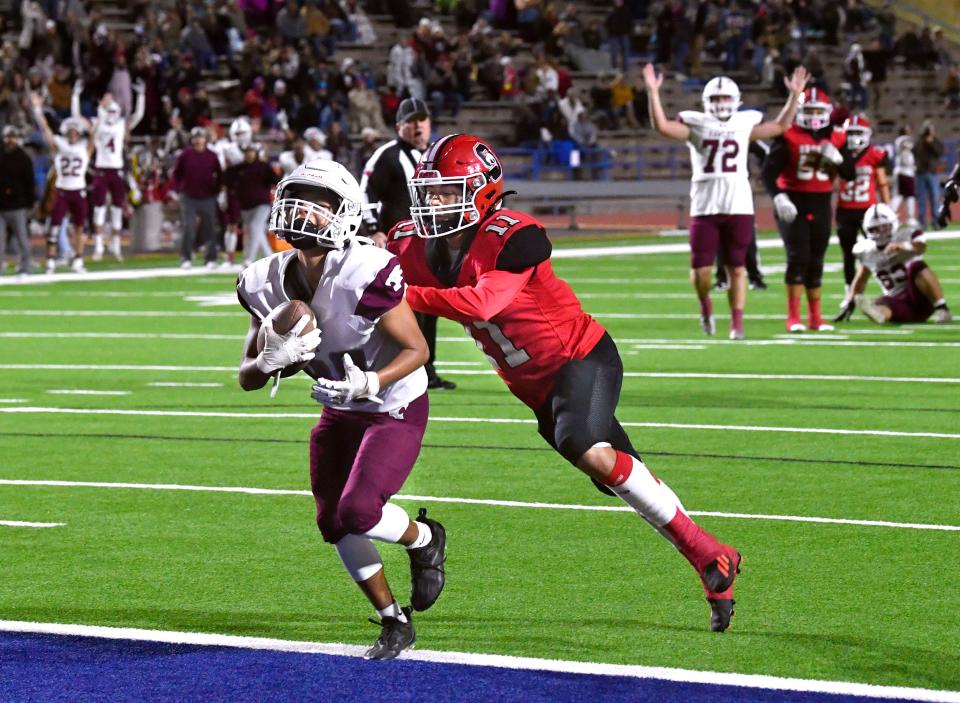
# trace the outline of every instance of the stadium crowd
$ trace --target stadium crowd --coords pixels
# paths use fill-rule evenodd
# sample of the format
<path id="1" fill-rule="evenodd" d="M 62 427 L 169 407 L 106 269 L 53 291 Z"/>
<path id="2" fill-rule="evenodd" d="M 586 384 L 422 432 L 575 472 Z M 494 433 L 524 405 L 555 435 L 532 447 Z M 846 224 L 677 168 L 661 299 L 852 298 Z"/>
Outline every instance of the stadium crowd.
<path id="1" fill-rule="evenodd" d="M 84 132 L 112 100 L 132 128 L 124 165 L 128 199 L 120 203 L 126 223 L 136 207 L 170 202 L 179 185 L 173 176 L 178 157 L 202 131 L 225 173 L 249 143 L 259 145 L 256 157 L 270 163 L 279 176 L 310 155 L 330 155 L 358 176 L 377 147 L 394 136 L 395 110 L 406 96 L 426 100 L 434 116 L 435 137 L 468 101 L 508 101 L 515 113 L 513 143 L 570 163 L 602 143 L 604 131 L 648 129 L 646 91 L 636 69 L 642 58 L 651 57 L 682 85 L 708 78 L 704 61 L 715 60 L 742 82 L 766 86 L 773 93 L 783 92 L 782 77 L 802 63 L 812 74 L 812 84 L 835 94 L 839 122 L 852 111 L 881 107 L 887 67 L 895 57 L 907 67 L 935 70 L 942 78 L 944 109 L 960 109 L 960 73 L 941 31 L 932 27 L 898 29 L 890 6 L 876 10 L 857 0 L 844 2 L 757 0 L 641 1 L 595 2 L 587 20 L 580 3 L 549 3 L 538 0 L 437 0 L 432 4 L 387 0 L 210 0 L 204 3 L 169 0 L 134 3 L 127 16 L 137 18 L 132 27 L 117 29 L 101 7 L 86 1 L 25 0 L 0 15 L 0 123 L 10 140 L 34 152 L 39 204 L 32 219 L 41 223 L 52 215 L 54 183 L 29 94 L 38 94 L 44 117 L 56 133 L 70 117 L 81 118 Z M 392 14 L 399 31 L 384 65 L 371 65 L 340 54 L 342 45 L 370 44 L 377 39 L 368 14 Z M 817 46 L 846 46 L 842 85 L 830 85 Z M 223 127 L 243 116 L 248 141 L 235 144 Z M 72 252 L 64 231 L 59 238 L 59 258 L 69 260 Z M 579 70 L 598 77 L 579 87 L 571 76 Z M 230 218 L 219 217 L 211 229 L 229 232 Z M 139 88 L 143 96 L 143 112 L 133 121 Z M 230 210 L 221 193 L 220 210 Z"/>

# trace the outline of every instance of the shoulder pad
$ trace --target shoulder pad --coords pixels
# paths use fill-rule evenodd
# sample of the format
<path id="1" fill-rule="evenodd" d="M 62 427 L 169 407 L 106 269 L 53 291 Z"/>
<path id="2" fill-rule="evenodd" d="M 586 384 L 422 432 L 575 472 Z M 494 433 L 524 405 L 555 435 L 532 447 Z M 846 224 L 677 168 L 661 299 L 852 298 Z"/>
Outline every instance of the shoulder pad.
<path id="1" fill-rule="evenodd" d="M 690 127 L 697 127 L 702 125 L 705 121 L 706 117 L 705 113 L 692 110 L 686 110 L 678 113 L 676 119 L 678 121 Z"/>
<path id="2" fill-rule="evenodd" d="M 411 220 L 401 220 L 394 225 L 388 233 L 388 241 L 393 241 L 411 236 L 416 236 L 416 228 L 415 223 Z"/>

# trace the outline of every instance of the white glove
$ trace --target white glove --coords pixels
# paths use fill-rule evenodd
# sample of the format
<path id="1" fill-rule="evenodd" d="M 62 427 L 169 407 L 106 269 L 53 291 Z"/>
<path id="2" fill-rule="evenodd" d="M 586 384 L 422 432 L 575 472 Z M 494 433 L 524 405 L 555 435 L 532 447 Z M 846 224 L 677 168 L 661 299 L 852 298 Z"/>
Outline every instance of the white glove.
<path id="1" fill-rule="evenodd" d="M 77 80 L 73 86 L 73 93 L 78 94 L 82 94 L 84 87 L 83 81 Z"/>
<path id="2" fill-rule="evenodd" d="M 820 151 L 822 158 L 827 160 L 836 165 L 840 165 L 843 161 L 843 157 L 838 148 L 828 141 L 820 145 Z"/>
<path id="3" fill-rule="evenodd" d="M 773 198 L 774 207 L 777 217 L 781 221 L 787 224 L 792 223 L 795 219 L 798 212 L 796 207 L 790 199 L 787 193 L 779 193 Z"/>
<path id="4" fill-rule="evenodd" d="M 855 255 L 876 251 L 877 247 L 876 243 L 872 239 L 866 238 L 861 238 L 857 240 L 852 249 L 852 253 Z"/>
<path id="5" fill-rule="evenodd" d="M 146 87 L 145 82 L 141 79 L 137 79 L 132 86 L 133 90 L 137 93 L 141 93 L 145 92 Z"/>
<path id="6" fill-rule="evenodd" d="M 310 315 L 303 315 L 290 331 L 282 335 L 274 332 L 272 320 L 266 320 L 262 326 L 264 333 L 264 347 L 256 359 L 257 369 L 266 374 L 271 374 L 278 370 L 313 359 L 315 355 L 314 350 L 320 343 L 320 332 L 317 328 L 301 337 L 298 335 L 310 320 Z"/>
<path id="7" fill-rule="evenodd" d="M 221 211 L 226 211 L 228 206 L 228 200 L 227 195 L 225 191 L 221 191 L 217 196 L 217 205 Z"/>
<path id="8" fill-rule="evenodd" d="M 345 354 L 343 358 L 345 377 L 343 381 L 336 381 L 324 378 L 318 379 L 310 396 L 319 402 L 331 402 L 335 404 L 345 404 L 357 399 L 371 401 L 378 404 L 383 402 L 376 396 L 380 389 L 379 376 L 374 372 L 364 372 L 355 365 L 349 354 Z"/>

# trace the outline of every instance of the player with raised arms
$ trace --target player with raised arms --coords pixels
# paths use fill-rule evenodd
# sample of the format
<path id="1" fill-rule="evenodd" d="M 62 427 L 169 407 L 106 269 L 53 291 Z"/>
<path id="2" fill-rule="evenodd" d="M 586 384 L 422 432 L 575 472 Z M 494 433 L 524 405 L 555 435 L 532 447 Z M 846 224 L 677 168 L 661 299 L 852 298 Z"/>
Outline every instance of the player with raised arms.
<path id="1" fill-rule="evenodd" d="M 690 218 L 691 280 L 700 303 L 701 327 L 707 335 L 714 335 L 716 330 L 710 294 L 713 267 L 718 251 L 722 247 L 729 285 L 727 292 L 731 315 L 729 339 L 744 340 L 743 316 L 746 294 L 746 255 L 754 234 L 754 203 L 748 168 L 748 154 L 751 141 L 780 137 L 790 126 L 808 78 L 807 70 L 801 66 L 784 82 L 789 92 L 789 98 L 775 121 L 763 121 L 763 114 L 756 110 L 742 110 L 740 89 L 732 79 L 722 76 L 713 78 L 705 86 L 702 95 L 703 112 L 688 110 L 680 112 L 675 122 L 667 119 L 658 91 L 663 81 L 652 64 L 647 64 L 642 71 L 647 90 L 651 124 L 663 136 L 688 143 L 691 161 Z"/>
<path id="2" fill-rule="evenodd" d="M 84 137 L 88 124 L 81 118 L 67 118 L 60 125 L 61 136 L 53 135 L 43 112 L 43 98 L 38 94 L 31 91 L 30 96 L 35 120 L 52 155 L 56 172 L 56 194 L 52 210 L 50 228 L 47 234 L 47 250 L 46 273 L 55 272 L 58 234 L 65 217 L 69 214 L 74 232 L 74 244 L 75 256 L 70 266 L 74 272 L 85 273 L 83 254 L 85 238 L 85 225 L 88 213 L 88 204 L 86 196 L 86 173 L 93 150 L 93 143 Z"/>
<path id="3" fill-rule="evenodd" d="M 491 147 L 474 136 L 459 134 L 441 138 L 425 151 L 409 183 L 412 220 L 398 222 L 390 231 L 387 247 L 398 255 L 408 281 L 407 300 L 415 311 L 442 316 L 463 324 L 512 392 L 535 413 L 541 436 L 565 458 L 592 479 L 604 493 L 616 494 L 683 554 L 698 573 L 712 610 L 711 628 L 722 633 L 733 615 L 733 585 L 742 558 L 737 550 L 721 543 L 691 520 L 671 489 L 648 470 L 615 417 L 624 369 L 615 343 L 601 325 L 585 313 L 570 287 L 553 273 L 550 260 L 552 248 L 543 226 L 531 215 L 503 207 L 503 167 Z"/>
<path id="4" fill-rule="evenodd" d="M 887 153 L 884 149 L 870 144 L 872 133 L 870 122 L 864 114 L 858 113 L 848 118 L 843 125 L 846 136 L 846 143 L 854 161 L 856 172 L 856 179 L 842 182 L 838 196 L 836 214 L 837 233 L 843 256 L 844 276 L 847 294 L 856 273 L 856 255 L 852 252 L 861 231 L 864 215 L 871 206 L 879 203 L 889 203 L 891 197 L 887 173 L 890 168 Z M 855 307 L 851 304 L 841 308 L 840 314 L 834 319 L 835 323 L 849 318 Z"/>
<path id="5" fill-rule="evenodd" d="M 384 575 L 383 564 L 373 540 L 404 545 L 410 558 L 413 610 L 426 610 L 437 600 L 444 585 L 445 530 L 422 510 L 414 522 L 389 498 L 399 491 L 417 459 L 428 417 L 427 380 L 423 367 L 428 351 L 414 316 L 404 299 L 405 281 L 397 256 L 354 237 L 361 222 L 361 193 L 356 179 L 339 163 L 319 159 L 302 165 L 279 183 L 271 215 L 271 229 L 294 247 L 255 262 L 240 273 L 237 286 L 239 301 L 251 316 L 239 373 L 240 386 L 246 391 L 261 389 L 272 376 L 293 365 L 308 362 L 307 372 L 316 379 L 312 396 L 325 407 L 310 437 L 310 473 L 318 526 L 325 540 L 334 545 L 346 569 L 381 616 L 382 633 L 366 655 L 373 659 L 391 659 L 415 642 L 411 608 L 399 606 Z M 270 312 L 291 300 L 306 301 L 315 316 L 318 330 L 299 336 L 310 317 L 305 315 L 286 335 L 274 331 Z M 263 348 L 258 352 L 258 336 L 263 325 Z"/>
<path id="6" fill-rule="evenodd" d="M 834 328 L 822 320 L 821 289 L 824 259 L 831 233 L 833 183 L 837 176 L 847 181 L 854 180 L 856 173 L 853 159 L 846 145 L 846 135 L 842 128 L 834 127 L 830 121 L 834 104 L 820 88 L 808 88 L 801 98 L 794 125 L 773 143 L 764 165 L 762 176 L 765 187 L 773 199 L 775 214 L 786 252 L 785 280 L 787 299 L 786 329 L 790 332 L 802 332 L 808 328 L 814 331 L 829 331 Z M 805 290 L 808 307 L 808 320 L 806 328 L 801 320 L 801 296 Z"/>
<path id="7" fill-rule="evenodd" d="M 127 187 L 124 173 L 126 158 L 126 145 L 132 131 L 143 118 L 145 111 L 145 84 L 139 79 L 133 86 L 137 96 L 133 115 L 126 119 L 123 114 L 121 106 L 109 92 L 103 96 L 98 107 L 98 116 L 92 137 L 95 148 L 94 167 L 91 196 L 93 207 L 94 241 L 93 261 L 100 261 L 104 253 L 104 230 L 107 213 L 107 198 L 110 198 L 111 253 L 118 261 L 122 260 L 122 239 L 124 205 L 127 200 Z M 82 84 L 78 81 L 74 87 L 71 104 L 73 117 L 80 117 L 80 99 Z"/>
<path id="8" fill-rule="evenodd" d="M 947 323 L 953 321 L 940 282 L 934 272 L 923 259 L 927 246 L 923 232 L 910 224 L 901 227 L 896 214 L 887 204 L 875 204 L 866 210 L 861 227 L 866 236 L 856 243 L 852 250 L 861 263 L 843 304 L 844 310 L 852 309 L 858 301 L 862 312 L 875 323 L 881 324 L 890 322 L 905 323 L 924 322 L 932 316 L 936 323 Z M 872 300 L 863 294 L 871 273 L 875 275 L 884 293 L 882 297 Z"/>

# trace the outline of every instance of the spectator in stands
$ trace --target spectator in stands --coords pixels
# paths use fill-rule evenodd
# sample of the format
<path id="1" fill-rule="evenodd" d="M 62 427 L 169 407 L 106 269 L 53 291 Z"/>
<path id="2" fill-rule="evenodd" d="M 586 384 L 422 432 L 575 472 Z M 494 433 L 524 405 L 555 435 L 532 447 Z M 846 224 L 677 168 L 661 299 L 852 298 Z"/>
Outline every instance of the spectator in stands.
<path id="1" fill-rule="evenodd" d="M 426 88 L 433 114 L 440 117 L 445 107 L 449 109 L 451 118 L 456 118 L 461 107 L 462 97 L 459 91 L 451 62 L 447 54 L 441 54 L 437 59 L 427 80 Z"/>
<path id="2" fill-rule="evenodd" d="M 185 129 L 179 111 L 174 108 L 169 117 L 169 128 L 164 138 L 162 150 L 165 154 L 172 155 L 178 153 L 189 145 L 190 140 L 189 133 Z"/>
<path id="3" fill-rule="evenodd" d="M 887 65 L 892 59 L 890 51 L 882 46 L 880 39 L 873 39 L 868 47 L 863 53 L 865 74 L 869 74 L 870 78 L 869 82 L 871 89 L 871 104 L 873 112 L 879 112 L 884 94 L 884 87 L 887 77 Z"/>
<path id="4" fill-rule="evenodd" d="M 378 142 L 381 137 L 381 133 L 376 129 L 372 127 L 364 127 L 361 131 L 361 141 L 354 149 L 351 159 L 350 170 L 359 180 L 362 175 L 364 166 L 373 155 L 378 147 Z"/>
<path id="5" fill-rule="evenodd" d="M 332 121 L 327 130 L 327 140 L 326 147 L 331 153 L 333 159 L 339 161 L 348 160 L 351 152 L 351 146 L 349 136 L 340 121 Z"/>
<path id="6" fill-rule="evenodd" d="M 734 1 L 722 12 L 720 21 L 724 50 L 724 68 L 728 71 L 735 71 L 739 70 L 750 29 L 750 23 L 738 2 Z"/>
<path id="7" fill-rule="evenodd" d="M 295 44 L 307 35 L 307 23 L 297 4 L 297 0 L 287 0 L 285 6 L 277 13 L 275 21 L 276 29 L 280 36 L 286 43 Z"/>
<path id="8" fill-rule="evenodd" d="M 36 183 L 32 160 L 20 145 L 20 131 L 16 128 L 8 124 L 2 131 L 2 145 L 3 167 L 0 171 L 0 275 L 5 271 L 7 246 L 8 242 L 14 244 L 19 256 L 18 274 L 27 275 L 32 272 L 31 249 L 28 232 L 28 213 L 33 207 L 36 200 Z"/>
<path id="9" fill-rule="evenodd" d="M 870 76 L 865 73 L 865 62 L 861 45 L 855 42 L 850 45 L 843 67 L 843 75 L 850 98 L 850 108 L 855 111 L 864 110 L 867 106 L 867 93 L 865 85 L 869 80 Z"/>
<path id="10" fill-rule="evenodd" d="M 200 241 L 206 244 L 205 261 L 207 268 L 212 268 L 216 263 L 218 255 L 218 221 L 217 198 L 221 188 L 222 173 L 218 156 L 207 147 L 207 133 L 202 127 L 194 127 L 190 134 L 191 147 L 180 152 L 172 173 L 172 186 L 180 201 L 182 237 L 181 244 L 181 268 L 191 268 L 197 232 L 197 221 L 200 221 Z"/>
<path id="11" fill-rule="evenodd" d="M 634 92 L 632 87 L 626 80 L 623 73 L 617 73 L 614 77 L 609 86 L 611 93 L 610 103 L 612 115 L 614 119 L 614 128 L 619 128 L 620 120 L 625 120 L 629 128 L 637 130 L 640 126 L 634 112 Z"/>
<path id="12" fill-rule="evenodd" d="M 216 70 L 216 57 L 207 35 L 199 19 L 195 18 L 185 27 L 181 35 L 180 44 L 181 51 L 191 53 L 200 70 Z"/>
<path id="13" fill-rule="evenodd" d="M 960 66 L 953 64 L 949 69 L 945 78 L 944 87 L 944 92 L 946 100 L 945 107 L 950 110 L 955 111 L 960 110 Z"/>
<path id="14" fill-rule="evenodd" d="M 605 19 L 605 26 L 607 35 L 608 49 L 610 53 L 611 65 L 615 68 L 619 67 L 624 72 L 629 71 L 630 39 L 633 22 L 631 15 L 623 0 L 613 0 L 612 7 Z"/>
<path id="15" fill-rule="evenodd" d="M 934 228 L 939 228 L 935 220 L 939 203 L 940 189 L 938 174 L 940 167 L 940 159 L 944 156 L 945 148 L 943 142 L 937 137 L 935 127 L 929 119 L 924 122 L 914 148 L 914 154 L 916 165 L 916 180 L 918 207 L 918 218 L 922 229 L 926 228 L 928 223 L 927 216 L 927 205 L 930 209 L 930 222 Z"/>
<path id="16" fill-rule="evenodd" d="M 382 115 L 380 102 L 377 94 L 367 88 L 366 82 L 362 79 L 357 79 L 348 94 L 348 123 L 350 132 L 358 133 L 365 127 L 371 127 L 385 133 L 386 129 Z"/>

